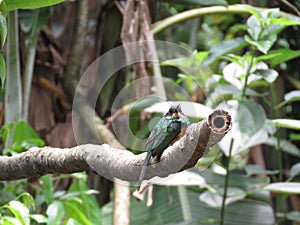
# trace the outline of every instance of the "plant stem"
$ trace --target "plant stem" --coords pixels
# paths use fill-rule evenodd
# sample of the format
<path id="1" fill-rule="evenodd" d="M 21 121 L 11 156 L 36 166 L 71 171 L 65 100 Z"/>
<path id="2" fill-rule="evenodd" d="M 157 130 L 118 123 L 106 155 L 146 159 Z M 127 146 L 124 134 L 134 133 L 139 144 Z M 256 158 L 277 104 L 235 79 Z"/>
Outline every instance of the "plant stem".
<path id="1" fill-rule="evenodd" d="M 39 32 L 34 31 L 36 30 L 31 30 L 31 31 L 30 35 L 28 39 L 27 50 L 25 67 L 24 74 L 23 98 L 23 105 L 22 112 L 23 118 L 26 122 L 28 120 L 29 108 L 30 97 L 32 80 L 34 68 L 35 59 L 36 53 L 36 49 Z M 38 21 L 40 11 L 35 9 L 32 23 L 35 27 Z"/>
<path id="2" fill-rule="evenodd" d="M 243 87 L 241 99 L 243 99 L 245 97 L 247 86 L 247 84 L 250 73 L 253 63 L 254 59 L 254 57 L 252 54 L 250 61 L 250 62 L 247 69 L 246 73 L 245 82 Z"/>
<path id="3" fill-rule="evenodd" d="M 231 140 L 229 153 L 228 157 L 228 161 L 226 167 L 226 173 L 224 185 L 224 190 L 222 203 L 220 219 L 220 225 L 222 225 L 224 224 L 225 216 L 225 204 L 227 195 L 227 191 L 229 179 L 229 175 L 230 171 L 229 172 L 230 159 L 232 154 L 232 150 L 234 141 L 233 137 Z"/>
<path id="4" fill-rule="evenodd" d="M 282 182 L 283 180 L 283 171 L 282 154 L 282 150 L 280 146 L 280 132 L 279 128 L 276 128 L 276 153 L 278 165 L 279 171 L 279 182 Z"/>
<path id="5" fill-rule="evenodd" d="M 186 188 L 185 186 L 178 186 L 177 188 L 179 196 L 180 202 L 181 207 L 182 211 L 183 218 L 185 222 L 189 222 L 192 221 L 192 217 L 191 212 L 190 205 Z"/>
<path id="6" fill-rule="evenodd" d="M 276 134 L 275 132 L 276 138 L 276 147 L 275 145 L 276 152 L 276 156 L 278 165 L 279 173 L 279 182 L 281 182 L 283 178 L 283 171 L 282 154 L 282 150 L 280 146 L 280 129 L 278 128 L 276 128 Z M 276 94 L 274 90 L 274 85 L 271 85 L 270 91 L 272 100 L 272 105 L 271 109 L 273 110 L 273 114 L 275 118 L 278 118 L 279 115 L 278 110 L 276 107 Z"/>

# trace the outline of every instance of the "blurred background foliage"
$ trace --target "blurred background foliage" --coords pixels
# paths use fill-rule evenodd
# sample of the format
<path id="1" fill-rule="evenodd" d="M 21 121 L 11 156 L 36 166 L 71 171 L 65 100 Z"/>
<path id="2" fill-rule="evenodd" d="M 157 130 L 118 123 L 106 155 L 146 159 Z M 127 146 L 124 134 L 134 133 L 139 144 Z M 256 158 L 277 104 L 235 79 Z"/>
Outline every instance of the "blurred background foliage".
<path id="1" fill-rule="evenodd" d="M 230 0 L 144 0 L 150 16 L 151 27 L 156 39 L 176 43 L 192 54 L 162 61 L 160 67 L 168 100 L 181 101 L 183 110 L 195 122 L 205 118 L 211 109 L 221 108 L 229 111 L 233 118 L 233 129 L 218 146 L 214 146 L 188 173 L 177 175 L 163 183 L 153 181 L 152 205 L 146 207 L 146 201 L 139 202 L 132 198 L 127 206 L 130 213 L 130 224 L 254 224 L 258 225 L 271 224 L 291 225 L 300 224 L 299 198 L 300 148 L 300 76 L 299 71 L 300 37 L 300 1 Z M 127 5 L 139 1 L 84 1 L 88 6 L 87 21 L 84 34 L 83 53 L 77 61 L 78 72 L 76 77 L 68 77 L 68 67 L 74 66 L 69 59 L 75 39 L 76 16 L 80 6 L 79 1 L 33 1 L 7 0 L 0 3 L 0 33 L 1 39 L 0 72 L 1 86 L 0 95 L 1 105 L 0 112 L 2 155 L 14 155 L 25 151 L 34 146 L 72 147 L 76 145 L 72 124 L 72 85 L 97 57 L 127 41 L 123 29 Z M 70 175 L 46 175 L 39 179 L 1 182 L 0 215 L 0 224 L 113 224 L 115 191 L 112 182 L 94 174 L 77 173 Z M 150 117 L 161 116 L 167 104 L 154 97 L 135 102 L 122 102 L 117 108 L 112 105 L 119 92 L 128 84 L 142 75 L 138 73 L 141 65 L 130 67 L 122 69 L 111 77 L 99 94 L 96 84 L 102 80 L 95 75 L 87 86 L 89 95 L 99 95 L 95 110 L 103 121 L 117 120 L 124 140 L 129 129 L 139 138 L 146 138 L 149 133 Z M 83 119 L 80 128 L 82 133 L 91 134 Z M 150 39 L 152 34 L 147 33 L 146 26 L 141 26 L 140 31 Z M 129 149 L 135 152 L 143 147 L 135 143 Z M 182 93 L 171 86 L 174 82 L 187 93 Z M 150 66 L 146 64 L 147 76 L 153 75 Z M 128 127 L 123 128 L 126 118 L 130 118 Z M 149 89 L 149 94 L 153 94 L 151 87 L 145 86 L 139 89 Z M 89 143 L 98 143 L 91 135 Z M 197 113 L 189 112 L 189 108 L 195 108 Z"/>

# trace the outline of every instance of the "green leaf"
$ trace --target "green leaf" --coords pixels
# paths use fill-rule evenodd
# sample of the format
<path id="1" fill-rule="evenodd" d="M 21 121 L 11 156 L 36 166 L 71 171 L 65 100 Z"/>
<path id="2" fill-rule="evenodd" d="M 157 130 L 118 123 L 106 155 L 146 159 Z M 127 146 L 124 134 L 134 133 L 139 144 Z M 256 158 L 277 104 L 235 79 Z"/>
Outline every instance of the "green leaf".
<path id="1" fill-rule="evenodd" d="M 34 220 L 39 224 L 43 223 L 47 223 L 47 217 L 45 215 L 39 214 L 32 214 L 31 213 L 30 218 Z"/>
<path id="2" fill-rule="evenodd" d="M 7 207 L 8 207 L 15 217 L 16 218 L 20 221 L 22 225 L 29 225 L 30 223 L 29 214 L 29 210 L 23 203 L 14 200 L 9 202 Z"/>
<path id="3" fill-rule="evenodd" d="M 292 129 L 300 130 L 300 120 L 290 119 L 273 119 L 275 120 L 270 120 L 266 123 L 269 124 L 270 124 L 274 125 L 278 127 Z"/>
<path id="4" fill-rule="evenodd" d="M 278 73 L 278 72 L 272 69 L 258 69 L 260 70 L 256 70 L 255 73 L 256 75 L 260 76 L 269 83 L 273 83 L 277 78 L 279 74 Z"/>
<path id="5" fill-rule="evenodd" d="M 2 90 L 4 87 L 6 76 L 6 65 L 5 60 L 2 54 L 0 52 L 0 77 Z"/>
<path id="6" fill-rule="evenodd" d="M 7 34 L 7 24 L 6 17 L 3 13 L 3 12 L 0 11 L 0 31 L 1 45 L 1 49 L 4 45 L 6 40 Z"/>
<path id="7" fill-rule="evenodd" d="M 299 90 L 296 90 L 289 92 L 284 95 L 284 100 L 288 102 L 300 101 L 300 92 Z"/>
<path id="8" fill-rule="evenodd" d="M 3 141 L 4 143 L 5 141 L 5 148 L 11 150 L 9 151 L 18 152 L 22 152 L 27 150 L 32 147 L 36 146 L 40 147 L 44 146 L 45 142 L 41 139 L 40 139 L 38 135 L 30 125 L 24 121 L 19 121 L 11 123 L 10 123 L 3 127 L 2 126 L 1 133 L 1 137 Z"/>
<path id="9" fill-rule="evenodd" d="M 280 103 L 276 106 L 276 109 L 278 109 L 282 107 L 291 102 L 300 101 L 300 91 L 296 90 L 289 92 L 284 95 L 284 101 Z"/>
<path id="10" fill-rule="evenodd" d="M 293 165 L 291 169 L 290 175 L 292 178 L 297 176 L 300 175 L 300 163 L 296 163 L 298 164 Z"/>
<path id="11" fill-rule="evenodd" d="M 266 186 L 265 185 L 265 190 L 267 190 L 273 192 L 279 193 L 296 194 L 300 194 L 300 183 L 292 182 L 280 182 L 276 183 L 273 183 Z"/>
<path id="12" fill-rule="evenodd" d="M 83 225 L 80 223 L 76 220 L 72 218 L 68 219 L 65 225 Z"/>
<path id="13" fill-rule="evenodd" d="M 280 48 L 282 49 L 270 50 L 267 55 L 261 56 L 258 57 L 259 60 L 265 60 L 269 59 L 271 67 L 274 67 L 284 62 L 291 60 L 300 56 L 300 51 L 298 50 L 294 50 L 287 48 Z"/>
<path id="14" fill-rule="evenodd" d="M 44 7 L 49 6 L 51 6 L 65 1 L 63 0 L 42 0 L 44 1 L 36 0 L 25 0 L 27 1 L 21 0 L 8 0 L 10 1 L 6 1 L 6 5 L 7 11 L 11 11 L 17 9 L 32 9 Z"/>
<path id="15" fill-rule="evenodd" d="M 274 171 L 268 170 L 266 170 L 261 167 L 257 165 L 246 165 L 245 169 L 247 177 L 248 176 L 250 176 L 258 174 L 264 174 L 271 175 L 278 174 L 279 171 L 277 170 L 272 170 Z"/>
<path id="16" fill-rule="evenodd" d="M 277 35 L 273 33 L 261 39 L 256 41 L 251 39 L 248 35 L 246 35 L 244 36 L 246 43 L 247 41 L 250 45 L 254 46 L 260 51 L 265 54 L 267 54 L 269 50 L 273 45 L 276 41 L 277 39 Z"/>
<path id="17" fill-rule="evenodd" d="M 42 182 L 43 186 L 43 194 L 46 202 L 49 206 L 53 201 L 53 195 L 54 191 L 52 183 L 52 176 L 48 174 L 46 175 L 45 175 L 40 178 Z"/>
<path id="18" fill-rule="evenodd" d="M 66 217 L 75 219 L 82 224 L 86 224 L 82 221 L 88 220 L 91 224 L 98 224 L 100 220 L 99 207 L 94 195 L 100 193 L 97 191 L 89 189 L 85 181 L 81 179 L 80 180 L 76 180 L 70 187 L 67 194 L 68 198 L 63 200 L 65 203 L 68 202 L 75 208 L 80 211 L 84 214 L 84 218 L 81 218 L 81 215 L 78 215 L 78 217 L 74 217 L 74 213 L 70 207 L 66 208 Z"/>
<path id="19" fill-rule="evenodd" d="M 261 105 L 253 101 L 249 100 L 244 100 L 239 103 L 237 110 L 237 119 L 239 130 L 244 134 L 249 136 L 247 137 L 250 137 L 262 128 L 264 125 L 266 117 L 264 110 Z"/>
<path id="20" fill-rule="evenodd" d="M 220 57 L 229 53 L 236 51 L 245 47 L 248 45 L 242 37 L 238 37 L 230 40 L 221 41 L 219 44 L 215 45 L 210 49 L 208 57 L 204 60 L 204 63 L 208 65 L 214 62 L 220 58 L 218 57 Z"/>
<path id="21" fill-rule="evenodd" d="M 223 196 L 224 188 L 218 188 L 217 193 L 213 193 L 209 191 L 206 191 L 199 196 L 200 201 L 201 201 L 212 207 L 219 208 L 222 206 Z M 228 187 L 227 192 L 227 196 L 225 201 L 225 205 L 228 205 L 243 199 L 246 197 L 246 194 L 242 189 L 233 187 Z"/>
<path id="22" fill-rule="evenodd" d="M 132 199 L 130 207 L 130 224 L 135 225 L 168 224 L 177 224 L 181 221 L 184 221 L 181 209 L 179 198 L 176 187 L 171 187 L 167 189 L 163 187 L 154 187 L 153 204 L 150 208 L 134 199 Z M 236 225 L 244 224 L 246 220 L 248 225 L 271 225 L 275 224 L 274 216 L 271 205 L 256 201 L 252 201 L 244 199 L 226 206 L 225 217 L 225 224 Z M 192 219 L 193 224 L 213 224 L 211 225 L 219 224 L 220 209 L 210 207 L 199 200 L 199 192 L 187 189 Z M 105 215 L 102 210 L 102 219 L 104 216 L 107 225 L 111 220 L 113 209 L 111 204 L 105 206 Z M 172 202 L 170 204 L 170 197 L 172 198 Z M 181 224 L 187 224 L 187 220 L 185 222 Z M 209 223 L 208 221 L 214 221 L 213 223 Z"/>
<path id="23" fill-rule="evenodd" d="M 54 201 L 53 203 L 49 205 L 47 209 L 46 214 L 48 217 L 47 225 L 54 225 L 61 224 L 62 221 L 61 221 L 64 215 L 65 211 L 63 203 L 60 201 Z"/>
<path id="24" fill-rule="evenodd" d="M 298 157 L 300 157 L 300 151 L 298 147 L 290 142 L 286 140 L 282 139 L 280 139 L 280 147 L 284 152 L 292 155 Z M 269 139 L 263 143 L 271 146 L 277 146 L 277 139 L 274 137 L 270 137 Z"/>
<path id="25" fill-rule="evenodd" d="M 37 9 L 31 10 L 33 9 L 21 10 L 19 12 L 19 17 L 22 30 L 27 34 L 30 34 L 30 37 L 36 36 L 44 26 L 48 23 L 50 15 L 50 9 L 47 7 L 39 9 Z"/>
<path id="26" fill-rule="evenodd" d="M 262 33 L 262 31 L 260 23 L 261 21 L 258 20 L 258 18 L 262 19 L 258 16 L 251 16 L 247 21 L 247 30 L 249 34 L 254 41 L 258 41 L 261 33 Z M 246 42 L 249 38 L 250 41 L 250 38 L 247 35 L 245 38 Z"/>
<path id="27" fill-rule="evenodd" d="M 87 215 L 78 207 L 77 206 L 76 202 L 72 201 L 66 201 L 68 202 L 64 202 L 64 205 L 66 210 L 66 214 L 67 218 L 72 218 L 79 222 L 80 224 L 87 225 L 92 225 L 92 224 L 87 217 Z"/>
<path id="28" fill-rule="evenodd" d="M 271 18 L 270 20 L 270 24 L 275 25 L 284 25 L 285 27 L 297 25 L 300 25 L 300 21 L 297 21 L 287 17 L 283 17 L 279 18 Z"/>
<path id="29" fill-rule="evenodd" d="M 286 214 L 287 219 L 298 222 L 300 222 L 300 212 L 296 211 L 293 211 Z"/>
<path id="30" fill-rule="evenodd" d="M 18 219 L 8 216 L 4 216 L 0 219 L 4 219 L 1 221 L 0 222 L 2 222 L 3 225 L 22 225 L 22 224 Z"/>
<path id="31" fill-rule="evenodd" d="M 244 8 L 251 14 L 260 22 L 261 22 L 261 16 L 262 18 L 261 12 L 254 7 L 253 7 L 250 5 L 242 5 L 243 9 Z M 248 20 L 252 17 L 251 15 Z"/>

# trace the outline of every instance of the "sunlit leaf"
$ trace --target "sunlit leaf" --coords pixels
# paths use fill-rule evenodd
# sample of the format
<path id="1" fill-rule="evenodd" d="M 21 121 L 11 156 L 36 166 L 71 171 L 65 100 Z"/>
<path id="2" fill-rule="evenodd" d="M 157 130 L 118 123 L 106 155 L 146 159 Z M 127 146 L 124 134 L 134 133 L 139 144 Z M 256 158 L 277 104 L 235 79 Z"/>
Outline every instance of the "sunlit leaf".
<path id="1" fill-rule="evenodd" d="M 47 217 L 45 215 L 39 214 L 31 214 L 30 217 L 32 219 L 38 223 L 39 224 L 43 223 L 46 224 L 47 222 Z"/>
<path id="2" fill-rule="evenodd" d="M 50 174 L 46 174 L 48 175 L 45 175 L 40 178 L 42 182 L 43 186 L 43 194 L 47 204 L 50 205 L 53 201 L 53 193 L 54 191 L 52 183 L 52 176 Z"/>
<path id="3" fill-rule="evenodd" d="M 61 221 L 64 215 L 65 210 L 64 207 L 63 203 L 60 201 L 55 201 L 49 205 L 47 209 L 46 214 L 48 217 L 47 225 L 54 225 L 61 224 Z"/>
<path id="4" fill-rule="evenodd" d="M 275 120 L 270 120 L 266 123 L 271 124 L 272 124 L 278 127 L 280 127 L 284 128 L 300 130 L 300 120 L 290 119 L 273 119 Z"/>
<path id="5" fill-rule="evenodd" d="M 300 194 L 300 183 L 294 182 L 280 182 L 276 183 L 273 183 L 266 186 L 265 185 L 265 190 L 270 190 L 268 191 L 279 193 L 296 194 Z"/>
<path id="6" fill-rule="evenodd" d="M 265 80 L 269 83 L 273 83 L 277 78 L 279 74 L 278 73 L 278 72 L 272 69 L 263 69 L 259 70 L 256 70 L 255 74 L 262 77 Z"/>
<path id="7" fill-rule="evenodd" d="M 8 207 L 15 217 L 16 218 L 23 224 L 21 225 L 29 225 L 30 221 L 29 216 L 29 209 L 22 203 L 18 201 L 13 201 L 15 200 L 8 202 Z"/>
<path id="8" fill-rule="evenodd" d="M 289 92 L 284 95 L 284 100 L 289 102 L 298 101 L 300 100 L 300 92 L 299 90 L 295 90 L 290 92 Z"/>
<path id="9" fill-rule="evenodd" d="M 175 174 L 172 174 L 165 178 L 155 177 L 149 180 L 149 182 L 154 184 L 168 186 L 190 186 L 195 185 L 202 186 L 206 184 L 205 179 L 201 176 L 199 174 L 187 171 L 183 171 Z"/>

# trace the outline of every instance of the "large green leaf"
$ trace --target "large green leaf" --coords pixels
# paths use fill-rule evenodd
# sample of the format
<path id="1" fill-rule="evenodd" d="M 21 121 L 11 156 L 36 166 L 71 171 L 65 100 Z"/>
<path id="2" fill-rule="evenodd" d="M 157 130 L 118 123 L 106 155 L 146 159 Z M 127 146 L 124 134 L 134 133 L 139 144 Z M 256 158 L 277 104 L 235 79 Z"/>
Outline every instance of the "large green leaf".
<path id="1" fill-rule="evenodd" d="M 21 0 L 4 0 L 4 1 L 6 4 L 6 9 L 7 11 L 11 11 L 17 9 L 32 9 L 39 8 L 43 7 L 50 6 L 63 2 L 65 0 L 42 0 L 44 1 L 36 0 L 25 0 L 27 1 Z"/>
<path id="2" fill-rule="evenodd" d="M 211 225 L 219 224 L 219 220 L 220 210 L 208 206 L 199 200 L 199 192 L 187 189 L 190 206 L 192 219 L 189 223 L 187 221 L 180 223 L 180 221 L 184 221 L 181 210 L 181 207 L 176 187 L 171 187 L 167 189 L 163 187 L 154 187 L 153 200 L 153 204 L 150 208 L 145 206 L 145 202 L 139 202 L 134 199 L 132 199 L 130 207 L 130 225 L 138 225 L 142 224 L 147 225 L 178 224 L 199 224 L 204 225 L 213 224 Z M 246 220 L 248 225 L 270 225 L 275 223 L 273 211 L 270 205 L 258 201 L 242 200 L 226 207 L 225 220 L 226 225 L 237 225 L 244 224 Z M 106 225 L 110 224 L 112 215 L 112 204 L 109 204 L 102 209 L 104 213 L 102 223 Z"/>
<path id="3" fill-rule="evenodd" d="M 251 100 L 244 100 L 239 103 L 237 111 L 237 118 L 238 126 L 241 132 L 246 136 L 250 137 L 258 131 L 264 126 L 266 117 L 264 110 L 261 105 Z"/>
<path id="4" fill-rule="evenodd" d="M 243 48 L 247 46 L 248 44 L 249 43 L 245 42 L 244 38 L 239 37 L 232 39 L 223 41 L 216 45 L 212 47 L 207 58 L 205 59 L 204 63 L 206 64 L 210 64 L 214 62 L 222 56 L 226 54 L 231 53 L 238 50 Z"/>

